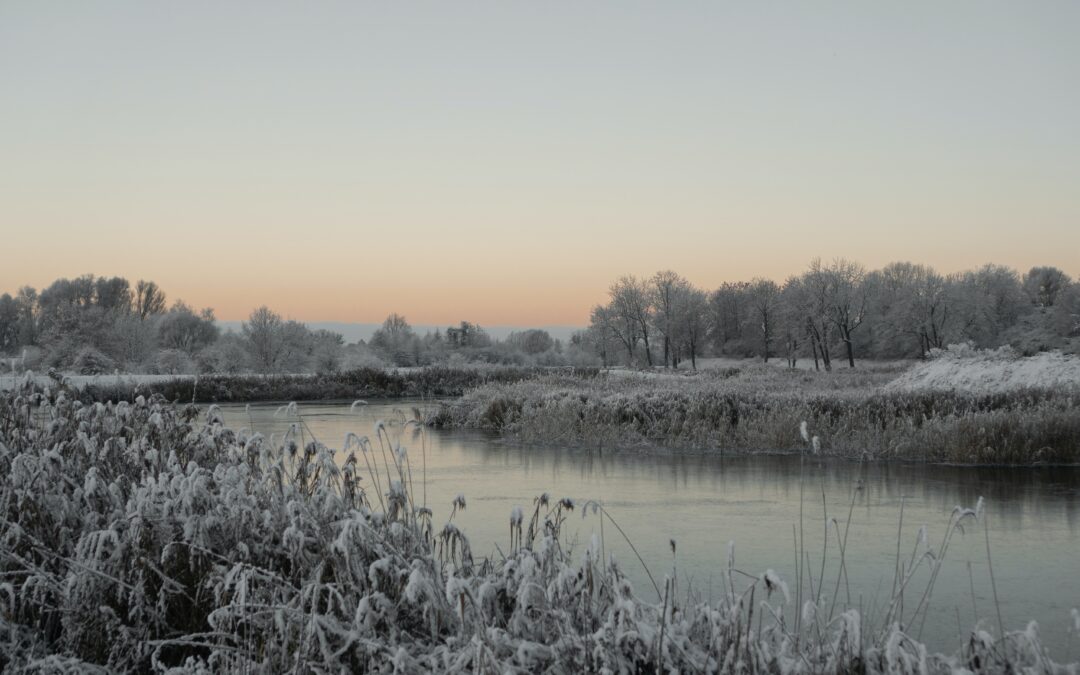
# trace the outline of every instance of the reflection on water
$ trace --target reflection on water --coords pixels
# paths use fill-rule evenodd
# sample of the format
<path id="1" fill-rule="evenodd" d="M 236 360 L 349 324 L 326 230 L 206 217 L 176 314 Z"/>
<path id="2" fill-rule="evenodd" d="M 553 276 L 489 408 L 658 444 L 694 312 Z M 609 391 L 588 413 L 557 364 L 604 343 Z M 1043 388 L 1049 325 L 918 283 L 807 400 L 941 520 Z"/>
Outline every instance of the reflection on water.
<path id="1" fill-rule="evenodd" d="M 738 567 L 756 574 L 773 567 L 794 588 L 795 537 L 800 515 L 815 585 L 824 577 L 823 597 L 832 598 L 839 569 L 837 531 L 829 530 L 825 571 L 821 575 L 821 558 L 827 522 L 835 517 L 842 533 L 851 511 L 846 561 L 850 584 L 850 603 L 877 617 L 892 588 L 899 528 L 905 563 L 915 546 L 919 526 L 928 525 L 932 545 L 940 541 L 955 506 L 973 507 L 984 496 L 1000 607 L 1008 629 L 1018 629 L 1034 618 L 1055 659 L 1080 658 L 1080 639 L 1069 637 L 1069 610 L 1080 605 L 1080 468 L 976 468 L 894 463 L 865 463 L 774 455 L 746 457 L 619 452 L 518 446 L 479 432 L 427 431 L 427 497 L 437 523 L 448 515 L 451 499 L 463 492 L 469 507 L 454 518 L 470 538 L 475 554 L 486 555 L 509 545 L 509 513 L 516 503 L 528 507 L 539 493 L 602 501 L 627 533 L 657 578 L 670 572 L 673 560 L 668 540 L 677 540 L 678 577 L 704 598 L 719 593 L 729 540 L 735 542 Z M 921 635 L 932 647 L 952 651 L 977 617 L 996 629 L 996 614 L 986 558 L 986 536 L 980 523 L 954 538 L 932 596 L 929 615 Z M 371 434 L 376 419 L 393 420 L 409 403 L 364 405 L 351 413 L 347 404 L 304 404 L 300 409 L 307 427 L 325 444 L 339 448 L 346 433 Z M 275 414 L 275 406 L 251 406 L 250 416 L 241 405 L 223 409 L 230 427 L 251 427 L 267 436 L 284 432 L 291 421 Z M 651 590 L 638 561 L 608 528 L 605 543 L 645 598 Z M 600 532 L 597 517 L 573 518 L 566 533 L 580 546 Z M 421 478 L 423 457 L 418 439 L 404 438 L 417 481 Z M 917 574 L 905 603 L 914 609 L 930 575 Z M 848 584 L 840 585 L 840 601 L 848 600 Z M 390 425 L 391 433 L 400 434 L 400 425 Z M 794 597 L 787 615 L 795 613 Z"/>

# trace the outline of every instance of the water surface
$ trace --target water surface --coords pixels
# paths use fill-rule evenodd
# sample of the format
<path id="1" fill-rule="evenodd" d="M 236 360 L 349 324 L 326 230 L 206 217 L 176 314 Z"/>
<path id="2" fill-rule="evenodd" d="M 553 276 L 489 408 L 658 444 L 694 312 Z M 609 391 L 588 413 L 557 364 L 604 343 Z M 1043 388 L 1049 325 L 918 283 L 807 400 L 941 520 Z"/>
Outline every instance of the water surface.
<path id="1" fill-rule="evenodd" d="M 680 588 L 707 598 L 722 594 L 729 541 L 734 541 L 737 568 L 756 575 L 771 567 L 788 582 L 792 596 L 786 615 L 796 616 L 795 537 L 801 526 L 815 590 L 823 577 L 823 605 L 829 606 L 834 594 L 876 619 L 892 590 L 899 532 L 902 562 L 906 565 L 918 547 L 918 529 L 926 524 L 931 546 L 938 547 L 955 506 L 973 507 L 982 495 L 999 602 L 995 604 L 987 560 L 985 524 L 970 524 L 953 538 L 930 601 L 930 613 L 920 633 L 933 648 L 953 652 L 976 619 L 996 632 L 998 605 L 1007 630 L 1021 629 L 1033 618 L 1056 661 L 1080 659 L 1080 638 L 1071 632 L 1070 610 L 1080 604 L 1080 468 L 981 468 L 825 460 L 786 455 L 724 456 L 604 451 L 516 445 L 482 432 L 427 430 L 426 496 L 437 526 L 447 519 L 454 496 L 464 494 L 468 508 L 453 519 L 468 535 L 475 555 L 498 555 L 509 546 L 509 514 L 516 504 L 530 510 L 537 495 L 601 501 L 629 536 L 659 583 L 677 567 Z M 302 419 L 321 442 L 339 449 L 347 431 L 370 436 L 377 420 L 391 421 L 410 414 L 412 403 L 396 401 L 349 409 L 347 404 L 301 404 Z M 293 420 L 275 412 L 277 405 L 224 406 L 226 421 L 233 428 L 252 427 L 265 435 L 283 433 Z M 649 578 L 617 532 L 605 523 L 603 548 L 614 555 L 643 598 L 655 598 Z M 842 536 L 851 512 L 846 557 L 848 580 L 836 592 L 839 563 L 837 531 L 830 529 L 824 576 L 820 569 L 827 522 L 835 518 Z M 580 552 L 601 529 L 596 515 L 581 516 L 579 507 L 565 532 Z M 916 575 L 904 600 L 906 617 L 918 603 L 930 575 L 926 567 Z M 409 451 L 419 494 L 422 456 L 419 440 L 410 433 L 400 438 Z M 810 596 L 809 581 L 804 580 L 803 600 Z M 673 557 L 669 541 L 675 539 L 677 554 Z M 397 438 L 401 425 L 388 427 Z M 908 630 L 918 636 L 918 622 Z"/>

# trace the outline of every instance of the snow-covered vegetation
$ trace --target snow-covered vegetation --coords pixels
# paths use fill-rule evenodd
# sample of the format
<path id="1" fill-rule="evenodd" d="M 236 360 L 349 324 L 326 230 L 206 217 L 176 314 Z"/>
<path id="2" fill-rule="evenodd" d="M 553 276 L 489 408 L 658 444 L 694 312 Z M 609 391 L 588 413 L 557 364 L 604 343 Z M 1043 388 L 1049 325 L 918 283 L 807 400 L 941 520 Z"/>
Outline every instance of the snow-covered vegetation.
<path id="1" fill-rule="evenodd" d="M 154 282 L 141 280 L 133 286 L 125 278 L 84 276 L 58 280 L 40 292 L 25 286 L 15 294 L 0 294 L 0 373 L 55 370 L 87 376 L 118 373 L 161 374 L 330 373 L 364 367 L 487 364 L 526 366 L 590 365 L 598 359 L 574 345 L 564 345 L 541 329 L 517 331 L 503 340 L 491 339 L 483 329 L 470 321 L 417 336 L 404 318 L 392 313 L 368 343 L 346 344 L 341 334 L 285 318 L 265 306 L 253 310 L 238 332 L 221 331 L 211 308 L 196 311 L 181 300 L 167 306 L 165 294 Z"/>
<path id="2" fill-rule="evenodd" d="M 466 390 L 490 383 L 508 383 L 536 377 L 552 371 L 548 369 L 473 364 L 463 367 L 429 367 L 404 369 L 360 368 L 341 372 L 301 375 L 217 375 L 183 376 L 142 375 L 86 376 L 36 375 L 31 371 L 18 376 L 0 377 L 0 389 L 10 389 L 28 384 L 40 388 L 61 383 L 71 388 L 83 403 L 125 400 L 132 401 L 136 396 L 156 394 L 170 401 L 197 402 L 244 402 L 298 400 L 324 400 L 366 398 L 440 398 L 461 396 Z M 594 369 L 566 369 L 579 377 L 593 377 L 599 373 Z"/>
<path id="3" fill-rule="evenodd" d="M 767 279 L 725 283 L 711 291 L 699 288 L 673 271 L 661 271 L 650 277 L 623 276 L 611 285 L 607 302 L 593 307 L 590 327 L 575 339 L 598 355 L 604 364 L 697 368 L 697 359 L 704 355 L 785 359 L 794 368 L 799 360 L 812 361 L 814 367 L 829 370 L 837 357 L 853 368 L 857 359 L 915 359 L 955 342 L 968 341 L 982 349 L 1011 345 L 1026 355 L 1053 348 L 1075 353 L 1080 347 L 1080 286 L 1062 271 L 1051 267 L 1034 267 L 1023 276 L 1013 269 L 992 264 L 964 273 L 941 275 L 930 267 L 903 262 L 890 264 L 879 270 L 868 270 L 856 262 L 840 259 L 827 263 L 814 259 L 807 270 L 780 283 Z"/>
<path id="4" fill-rule="evenodd" d="M 1004 392 L 1036 388 L 1048 388 L 1080 390 L 1080 357 L 1064 354 L 1058 351 L 1043 352 L 1032 356 L 1022 356 L 1010 346 L 992 350 L 976 350 L 969 344 L 950 345 L 947 349 L 933 351 L 929 360 L 915 366 L 887 385 L 887 389 L 893 391 L 907 391 L 931 389 L 982 392 Z"/>
<path id="5" fill-rule="evenodd" d="M 625 373 L 586 378 L 558 374 L 520 382 L 485 385 L 441 406 L 431 421 L 439 426 L 493 429 L 526 442 L 585 444 L 595 447 L 659 446 L 701 452 L 757 452 L 796 451 L 851 457 L 967 463 L 1074 463 L 1080 460 L 1080 417 L 1077 413 L 1075 392 L 1048 386 L 992 392 L 887 389 L 886 385 L 897 376 L 892 370 L 838 370 L 830 373 L 759 366 L 707 370 L 692 376 Z M 801 438 L 800 427 L 805 422 L 817 443 Z"/>
<path id="6" fill-rule="evenodd" d="M 815 259 L 804 272 L 780 284 L 768 279 L 725 283 L 711 290 L 700 289 L 673 271 L 661 271 L 648 278 L 624 276 L 612 284 L 607 301 L 592 308 L 590 325 L 563 344 L 541 329 L 524 329 L 497 341 L 469 320 L 419 335 L 402 315 L 391 313 L 369 341 L 346 345 L 342 335 L 286 319 L 265 306 L 253 311 L 238 332 L 221 332 L 211 309 L 196 310 L 181 301 L 167 305 L 164 292 L 153 282 L 89 276 L 58 280 L 40 292 L 28 287 L 0 295 L 0 355 L 7 369 L 58 370 L 86 375 L 123 373 L 208 374 L 336 372 L 361 367 L 408 367 L 478 363 L 524 366 L 664 366 L 696 369 L 699 357 L 782 358 L 794 367 L 801 361 L 829 371 L 837 357 L 854 367 L 856 359 L 890 360 L 923 358 L 947 345 L 966 341 L 983 350 L 1010 345 L 1025 355 L 1053 349 L 1075 354 L 1080 346 L 1080 285 L 1056 267 L 1035 267 L 1024 274 L 996 265 L 944 276 L 925 266 L 898 262 L 873 271 L 846 259 L 825 263 Z"/>
<path id="7" fill-rule="evenodd" d="M 561 534 L 567 519 L 580 514 L 607 522 L 610 537 L 620 531 L 617 519 L 597 504 L 542 497 L 508 514 L 507 549 L 498 559 L 477 559 L 452 517 L 467 504 L 463 495 L 447 506 L 423 503 L 426 458 L 422 427 L 415 418 L 377 423 L 370 438 L 348 435 L 337 453 L 312 436 L 295 404 L 281 410 L 296 422 L 284 437 L 266 438 L 223 427 L 219 412 L 140 398 L 133 403 L 82 405 L 64 390 L 40 393 L 28 390 L 0 395 L 0 666 L 8 672 L 343 672 L 634 672 L 925 673 L 969 671 L 1076 672 L 1055 664 L 1040 643 L 1036 625 L 1005 634 L 1005 626 L 975 628 L 952 655 L 931 654 L 917 636 L 931 607 L 934 582 L 957 529 L 977 525 L 982 510 L 956 507 L 940 542 L 932 546 L 920 529 L 909 559 L 898 554 L 892 597 L 879 616 L 863 616 L 844 591 L 843 576 L 823 581 L 808 564 L 787 580 L 773 570 L 741 570 L 731 543 L 727 560 L 717 565 L 724 591 L 709 602 L 672 571 L 635 590 L 600 537 L 574 551 Z M 842 563 L 847 540 L 836 523 L 837 550 Z M 414 436 L 408 450 L 396 439 Z"/>

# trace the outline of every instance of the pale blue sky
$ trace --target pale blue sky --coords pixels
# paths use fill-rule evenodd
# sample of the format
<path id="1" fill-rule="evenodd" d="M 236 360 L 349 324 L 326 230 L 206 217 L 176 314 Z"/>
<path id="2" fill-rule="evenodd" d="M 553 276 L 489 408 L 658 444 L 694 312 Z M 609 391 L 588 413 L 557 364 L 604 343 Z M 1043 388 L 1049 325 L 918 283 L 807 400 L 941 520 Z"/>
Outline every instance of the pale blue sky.
<path id="1" fill-rule="evenodd" d="M 417 3 L 4 2 L 0 3 L 0 240 L 4 252 L 0 291 L 86 272 L 155 278 L 174 295 L 236 319 L 265 301 L 300 319 L 372 321 L 395 309 L 422 323 L 468 318 L 494 324 L 580 323 L 615 275 L 672 267 L 704 286 L 760 274 L 782 279 L 814 257 L 848 256 L 873 266 L 904 258 L 952 271 L 992 261 L 1020 267 L 1050 263 L 1080 275 L 1080 2 Z"/>

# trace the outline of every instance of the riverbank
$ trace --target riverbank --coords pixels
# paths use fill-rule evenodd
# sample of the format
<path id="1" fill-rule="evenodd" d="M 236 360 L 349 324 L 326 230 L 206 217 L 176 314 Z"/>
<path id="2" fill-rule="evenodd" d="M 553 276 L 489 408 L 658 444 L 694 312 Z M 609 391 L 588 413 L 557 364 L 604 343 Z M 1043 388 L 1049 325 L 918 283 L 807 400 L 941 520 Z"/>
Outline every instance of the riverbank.
<path id="1" fill-rule="evenodd" d="M 38 389 L 64 387 L 82 402 L 134 401 L 136 397 L 159 395 L 170 401 L 206 403 L 281 401 L 352 400 L 367 398 L 444 398 L 461 396 L 465 391 L 488 384 L 503 384 L 531 379 L 552 373 L 552 369 L 491 366 L 472 366 L 463 368 L 440 367 L 406 368 L 397 369 L 363 368 L 337 373 L 290 375 L 216 375 L 194 376 L 128 375 L 102 376 L 46 376 L 6 378 L 8 388 L 20 388 L 27 384 Z M 583 379 L 594 377 L 598 369 L 563 369 Z"/>
<path id="2" fill-rule="evenodd" d="M 718 594 L 704 599 L 675 567 L 676 541 L 671 541 L 672 567 L 635 590 L 600 538 L 573 552 L 561 534 L 568 517 L 606 521 L 610 543 L 619 537 L 618 517 L 597 505 L 544 496 L 508 514 L 508 546 L 498 558 L 474 558 L 467 536 L 452 520 L 466 499 L 427 508 L 413 488 L 425 445 L 393 453 L 380 421 L 369 441 L 350 437 L 342 458 L 316 443 L 299 450 L 294 433 L 272 442 L 223 427 L 218 412 L 154 401 L 87 406 L 55 392 L 36 403 L 15 394 L 0 394 L 0 666 L 15 672 L 221 672 L 354 671 L 375 672 L 541 672 L 614 671 L 841 673 L 1057 671 L 1034 626 L 1010 632 L 999 622 L 969 630 L 953 654 L 931 653 L 917 635 L 931 607 L 932 589 L 954 536 L 963 526 L 979 532 L 982 502 L 956 509 L 933 541 L 921 529 L 909 564 L 897 565 L 895 591 L 881 600 L 879 613 L 862 614 L 861 601 L 845 599 L 842 576 L 823 581 L 806 552 L 795 579 L 767 569 L 743 570 L 732 546 L 717 567 Z M 840 561 L 847 544 L 846 525 L 836 529 Z"/>
<path id="3" fill-rule="evenodd" d="M 523 382 L 487 384 L 470 391 L 458 400 L 444 403 L 429 421 L 438 427 L 487 429 L 526 442 L 633 448 L 661 447 L 698 452 L 799 452 L 846 457 L 979 464 L 1080 463 L 1080 390 L 1067 387 L 1031 387 L 997 391 L 948 390 L 929 387 L 889 387 L 897 373 L 837 369 L 831 373 L 798 371 L 762 366 L 704 372 L 694 377 L 630 374 L 594 377 L 548 376 Z"/>

